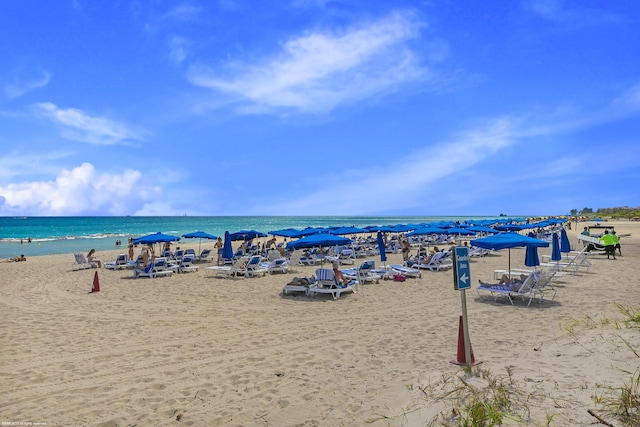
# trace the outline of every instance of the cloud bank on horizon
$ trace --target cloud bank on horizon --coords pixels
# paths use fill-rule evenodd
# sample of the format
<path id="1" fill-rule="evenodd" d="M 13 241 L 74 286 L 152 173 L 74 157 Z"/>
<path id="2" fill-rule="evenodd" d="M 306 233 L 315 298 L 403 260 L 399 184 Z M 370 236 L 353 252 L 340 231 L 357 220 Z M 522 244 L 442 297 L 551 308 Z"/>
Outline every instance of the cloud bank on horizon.
<path id="1" fill-rule="evenodd" d="M 573 209 L 639 205 L 640 148 L 640 46 L 631 42 L 640 36 L 640 10 L 625 2 L 612 5 L 589 0 L 579 4 L 553 0 L 525 0 L 505 5 L 464 2 L 323 2 L 301 1 L 265 6 L 242 0 L 200 4 L 188 1 L 176 6 L 150 1 L 98 5 L 80 0 L 68 5 L 46 5 L 37 17 L 23 4 L 11 4 L 0 21 L 4 58 L 0 71 L 0 216 L 70 215 L 414 215 L 566 214 Z"/>

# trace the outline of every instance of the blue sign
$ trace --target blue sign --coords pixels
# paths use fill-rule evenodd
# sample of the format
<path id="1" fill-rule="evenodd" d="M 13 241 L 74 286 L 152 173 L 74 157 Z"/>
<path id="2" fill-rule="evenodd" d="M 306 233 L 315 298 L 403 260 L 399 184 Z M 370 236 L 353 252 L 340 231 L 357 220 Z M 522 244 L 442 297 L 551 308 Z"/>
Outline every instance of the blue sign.
<path id="1" fill-rule="evenodd" d="M 471 281 L 469 259 L 469 247 L 464 246 L 454 248 L 454 290 L 465 290 L 471 288 Z"/>

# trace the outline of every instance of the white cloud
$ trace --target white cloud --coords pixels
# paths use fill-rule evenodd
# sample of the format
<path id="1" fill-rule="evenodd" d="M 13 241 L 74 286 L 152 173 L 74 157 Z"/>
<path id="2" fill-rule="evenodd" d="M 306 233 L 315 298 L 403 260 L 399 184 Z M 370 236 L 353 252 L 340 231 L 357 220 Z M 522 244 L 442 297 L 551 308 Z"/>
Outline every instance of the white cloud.
<path id="1" fill-rule="evenodd" d="M 265 111 L 273 109 L 293 109 L 305 112 L 327 112 L 339 105 L 358 101 L 390 90 L 424 75 L 426 71 L 419 66 L 413 53 L 404 43 L 418 37 L 420 25 L 411 14 L 396 12 L 381 20 L 339 32 L 333 31 L 313 32 L 288 40 L 276 56 L 255 64 L 245 63 L 229 63 L 228 77 L 222 77 L 220 71 L 202 66 L 192 66 L 187 77 L 193 84 L 229 94 L 240 99 L 248 112 Z"/>
<path id="2" fill-rule="evenodd" d="M 92 164 L 84 163 L 70 170 L 62 170 L 54 181 L 23 182 L 0 187 L 0 215 L 11 215 L 16 213 L 35 216 L 66 215 L 86 215 L 90 214 L 109 215 L 127 215 L 136 210 L 147 202 L 156 199 L 162 192 L 152 184 L 144 180 L 140 171 L 128 169 L 117 175 L 97 172 Z"/>
<path id="3" fill-rule="evenodd" d="M 443 187 L 433 185 L 446 177 L 463 171 L 483 161 L 505 147 L 518 142 L 519 134 L 516 121 L 509 118 L 500 118 L 489 122 L 480 129 L 461 133 L 451 142 L 437 144 L 405 156 L 394 158 L 393 164 L 398 166 L 383 168 L 371 168 L 341 173 L 338 179 L 326 176 L 318 177 L 318 182 L 312 183 L 306 195 L 293 202 L 257 207 L 254 211 L 263 214 L 286 215 L 304 215 L 312 213 L 316 215 L 351 215 L 355 212 L 365 214 L 372 214 L 391 209 L 395 206 L 405 210 L 416 206 L 423 205 L 428 198 L 432 198 L 440 203 L 446 195 Z"/>
<path id="4" fill-rule="evenodd" d="M 29 71 L 22 69 L 14 71 L 13 82 L 5 84 L 4 89 L 5 95 L 9 98 L 16 98 L 21 96 L 27 92 L 46 86 L 49 83 L 51 76 L 48 72 L 40 70 L 33 72 L 33 70 Z"/>
<path id="5" fill-rule="evenodd" d="M 106 118 L 98 117 L 93 117 L 78 109 L 64 109 L 58 108 L 55 104 L 48 102 L 31 105 L 33 111 L 55 123 L 62 126 L 61 136 L 67 139 L 99 145 L 110 145 L 126 143 L 133 141 L 145 141 L 145 132 L 140 130 L 136 130 L 121 123 Z"/>
<path id="6" fill-rule="evenodd" d="M 175 36 L 169 40 L 169 58 L 172 63 L 177 65 L 183 62 L 187 58 L 189 45 L 189 41 L 183 37 Z"/>

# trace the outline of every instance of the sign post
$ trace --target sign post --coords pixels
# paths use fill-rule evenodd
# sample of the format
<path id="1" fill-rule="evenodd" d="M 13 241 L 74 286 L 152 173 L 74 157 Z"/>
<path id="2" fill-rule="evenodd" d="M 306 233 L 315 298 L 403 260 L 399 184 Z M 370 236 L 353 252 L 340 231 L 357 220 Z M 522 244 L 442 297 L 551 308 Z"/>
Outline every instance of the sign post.
<path id="1" fill-rule="evenodd" d="M 471 281 L 469 259 L 469 249 L 465 246 L 455 246 L 453 256 L 454 290 L 461 291 L 461 304 L 462 308 L 461 327 L 462 341 L 460 339 L 458 344 L 464 346 L 464 355 L 459 347 L 457 360 L 451 362 L 469 367 L 480 362 L 475 361 L 472 353 L 468 329 L 468 322 L 466 300 L 466 290 L 471 288 Z"/>

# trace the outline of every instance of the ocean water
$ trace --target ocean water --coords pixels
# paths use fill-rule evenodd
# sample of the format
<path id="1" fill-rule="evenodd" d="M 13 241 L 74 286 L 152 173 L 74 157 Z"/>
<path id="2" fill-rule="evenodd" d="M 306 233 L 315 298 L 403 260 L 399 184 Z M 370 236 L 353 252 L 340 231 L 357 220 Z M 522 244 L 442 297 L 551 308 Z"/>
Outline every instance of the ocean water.
<path id="1" fill-rule="evenodd" d="M 341 216 L 337 217 L 325 216 L 286 216 L 274 217 L 268 216 L 246 217 L 239 216 L 193 217 L 189 216 L 175 217 L 0 217 L 0 259 L 8 258 L 23 253 L 27 258 L 32 256 L 79 252 L 84 254 L 94 247 L 97 251 L 116 249 L 115 240 L 121 240 L 124 248 L 129 237 L 135 238 L 148 234 L 158 232 L 178 236 L 196 231 L 203 231 L 218 236 L 224 236 L 225 231 L 233 232 L 243 229 L 253 229 L 266 233 L 273 230 L 292 228 L 343 226 L 363 227 L 373 225 L 415 224 L 443 221 L 457 221 L 491 219 L 496 217 L 480 217 L 390 216 L 382 217 L 360 216 Z M 198 240 L 182 239 L 187 242 Z"/>

